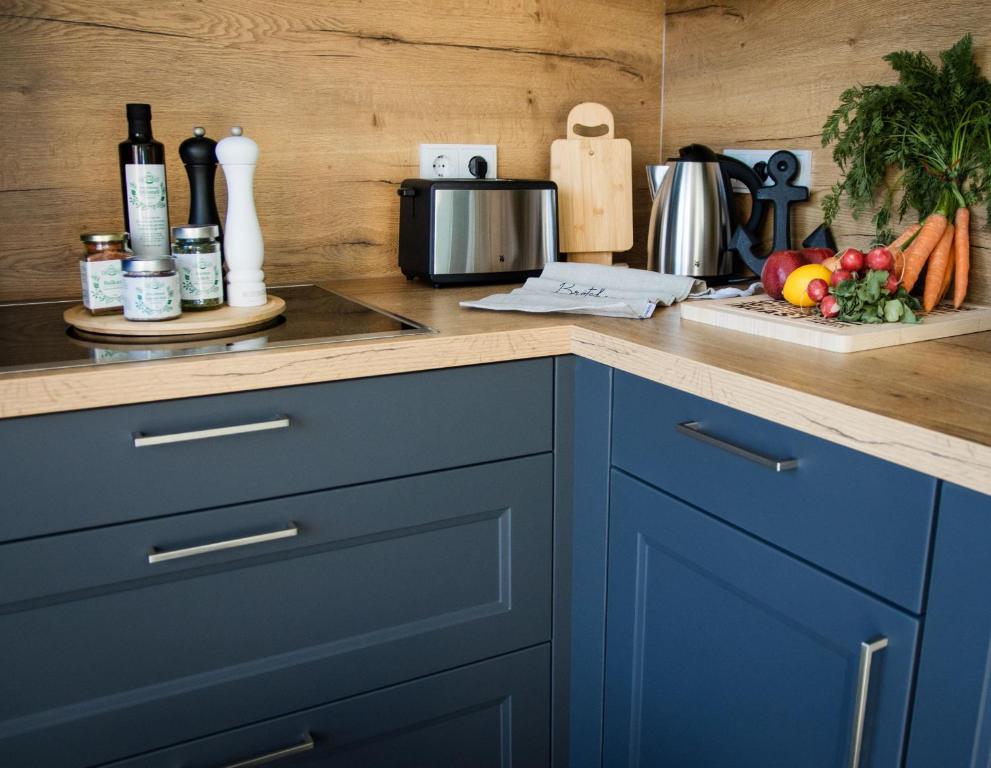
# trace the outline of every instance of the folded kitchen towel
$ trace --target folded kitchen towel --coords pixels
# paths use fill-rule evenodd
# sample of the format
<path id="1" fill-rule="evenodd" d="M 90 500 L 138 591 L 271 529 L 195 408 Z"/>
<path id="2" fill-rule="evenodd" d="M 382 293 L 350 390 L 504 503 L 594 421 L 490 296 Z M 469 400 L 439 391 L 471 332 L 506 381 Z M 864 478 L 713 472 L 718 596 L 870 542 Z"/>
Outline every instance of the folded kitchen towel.
<path id="1" fill-rule="evenodd" d="M 540 277 L 528 279 L 522 287 L 505 294 L 496 294 L 479 300 L 460 302 L 463 307 L 505 311 L 509 310 L 539 313 L 559 312 L 633 318 L 649 318 L 658 304 L 668 306 L 689 297 L 692 293 L 701 293 L 707 290 L 706 283 L 693 278 L 659 274 L 651 271 L 636 269 L 624 269 L 603 265 L 556 262 L 546 265 Z"/>

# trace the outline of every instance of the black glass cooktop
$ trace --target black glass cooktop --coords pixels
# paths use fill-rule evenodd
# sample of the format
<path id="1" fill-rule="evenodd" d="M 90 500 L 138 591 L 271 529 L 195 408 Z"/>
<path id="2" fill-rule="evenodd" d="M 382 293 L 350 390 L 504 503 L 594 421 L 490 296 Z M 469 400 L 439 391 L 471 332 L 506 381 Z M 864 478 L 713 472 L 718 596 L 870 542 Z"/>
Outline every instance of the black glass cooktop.
<path id="1" fill-rule="evenodd" d="M 428 333 L 430 329 L 416 322 L 312 285 L 269 288 L 271 293 L 284 299 L 287 307 L 282 315 L 262 326 L 219 338 L 146 338 L 137 343 L 131 339 L 83 333 L 67 327 L 62 318 L 63 312 L 78 301 L 0 304 L 0 374 L 33 370 L 124 363 L 164 358 L 225 353 L 312 344 Z"/>

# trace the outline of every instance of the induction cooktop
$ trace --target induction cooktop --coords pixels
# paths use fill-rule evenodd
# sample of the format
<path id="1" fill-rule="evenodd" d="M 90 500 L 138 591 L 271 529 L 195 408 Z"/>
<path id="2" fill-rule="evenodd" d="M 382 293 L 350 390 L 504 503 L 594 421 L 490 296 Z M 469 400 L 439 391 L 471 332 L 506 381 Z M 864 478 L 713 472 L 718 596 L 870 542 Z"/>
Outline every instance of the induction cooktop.
<path id="1" fill-rule="evenodd" d="M 128 363 L 156 359 L 225 353 L 430 333 L 431 329 L 417 322 L 313 285 L 270 287 L 269 292 L 285 300 L 286 308 L 283 314 L 262 326 L 218 338 L 148 337 L 136 343 L 131 339 L 84 333 L 66 326 L 62 318 L 64 310 L 79 301 L 60 301 L 0 304 L 0 374 L 35 370 Z"/>

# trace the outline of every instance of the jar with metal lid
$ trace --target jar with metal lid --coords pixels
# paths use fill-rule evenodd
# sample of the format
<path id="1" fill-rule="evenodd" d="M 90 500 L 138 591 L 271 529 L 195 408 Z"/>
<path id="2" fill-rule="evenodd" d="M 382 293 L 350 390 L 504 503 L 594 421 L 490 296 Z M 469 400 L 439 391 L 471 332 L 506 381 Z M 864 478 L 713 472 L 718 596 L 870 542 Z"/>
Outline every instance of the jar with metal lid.
<path id="1" fill-rule="evenodd" d="M 174 261 L 171 256 L 163 254 L 159 256 L 133 256 L 123 261 L 124 287 L 124 315 L 126 319 L 137 321 L 155 321 L 166 320 L 181 316 L 180 284 Z"/>
<path id="2" fill-rule="evenodd" d="M 121 313 L 123 303 L 123 287 L 122 260 L 129 255 L 125 249 L 127 233 L 82 233 L 80 238 L 84 245 L 84 252 L 79 261 L 83 304 L 92 315 L 103 315 Z"/>
<path id="3" fill-rule="evenodd" d="M 219 238 L 219 227 L 215 225 L 187 225 L 172 227 L 172 254 L 176 261 L 180 279 L 182 309 L 197 310 L 218 308 L 223 305 L 223 276 Z"/>

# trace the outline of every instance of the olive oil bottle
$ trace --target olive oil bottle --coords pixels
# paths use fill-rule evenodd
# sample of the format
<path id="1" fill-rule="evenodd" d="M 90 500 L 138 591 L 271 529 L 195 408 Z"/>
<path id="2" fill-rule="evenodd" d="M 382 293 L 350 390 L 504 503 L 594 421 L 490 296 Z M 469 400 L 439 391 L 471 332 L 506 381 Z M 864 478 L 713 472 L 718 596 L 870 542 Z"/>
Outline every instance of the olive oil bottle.
<path id="1" fill-rule="evenodd" d="M 147 104 L 127 104 L 128 139 L 119 144 L 119 158 L 125 227 L 130 236 L 131 247 L 136 256 L 157 256 L 168 255 L 170 251 L 170 238 L 164 145 L 153 138 L 151 124 L 151 107 Z"/>

